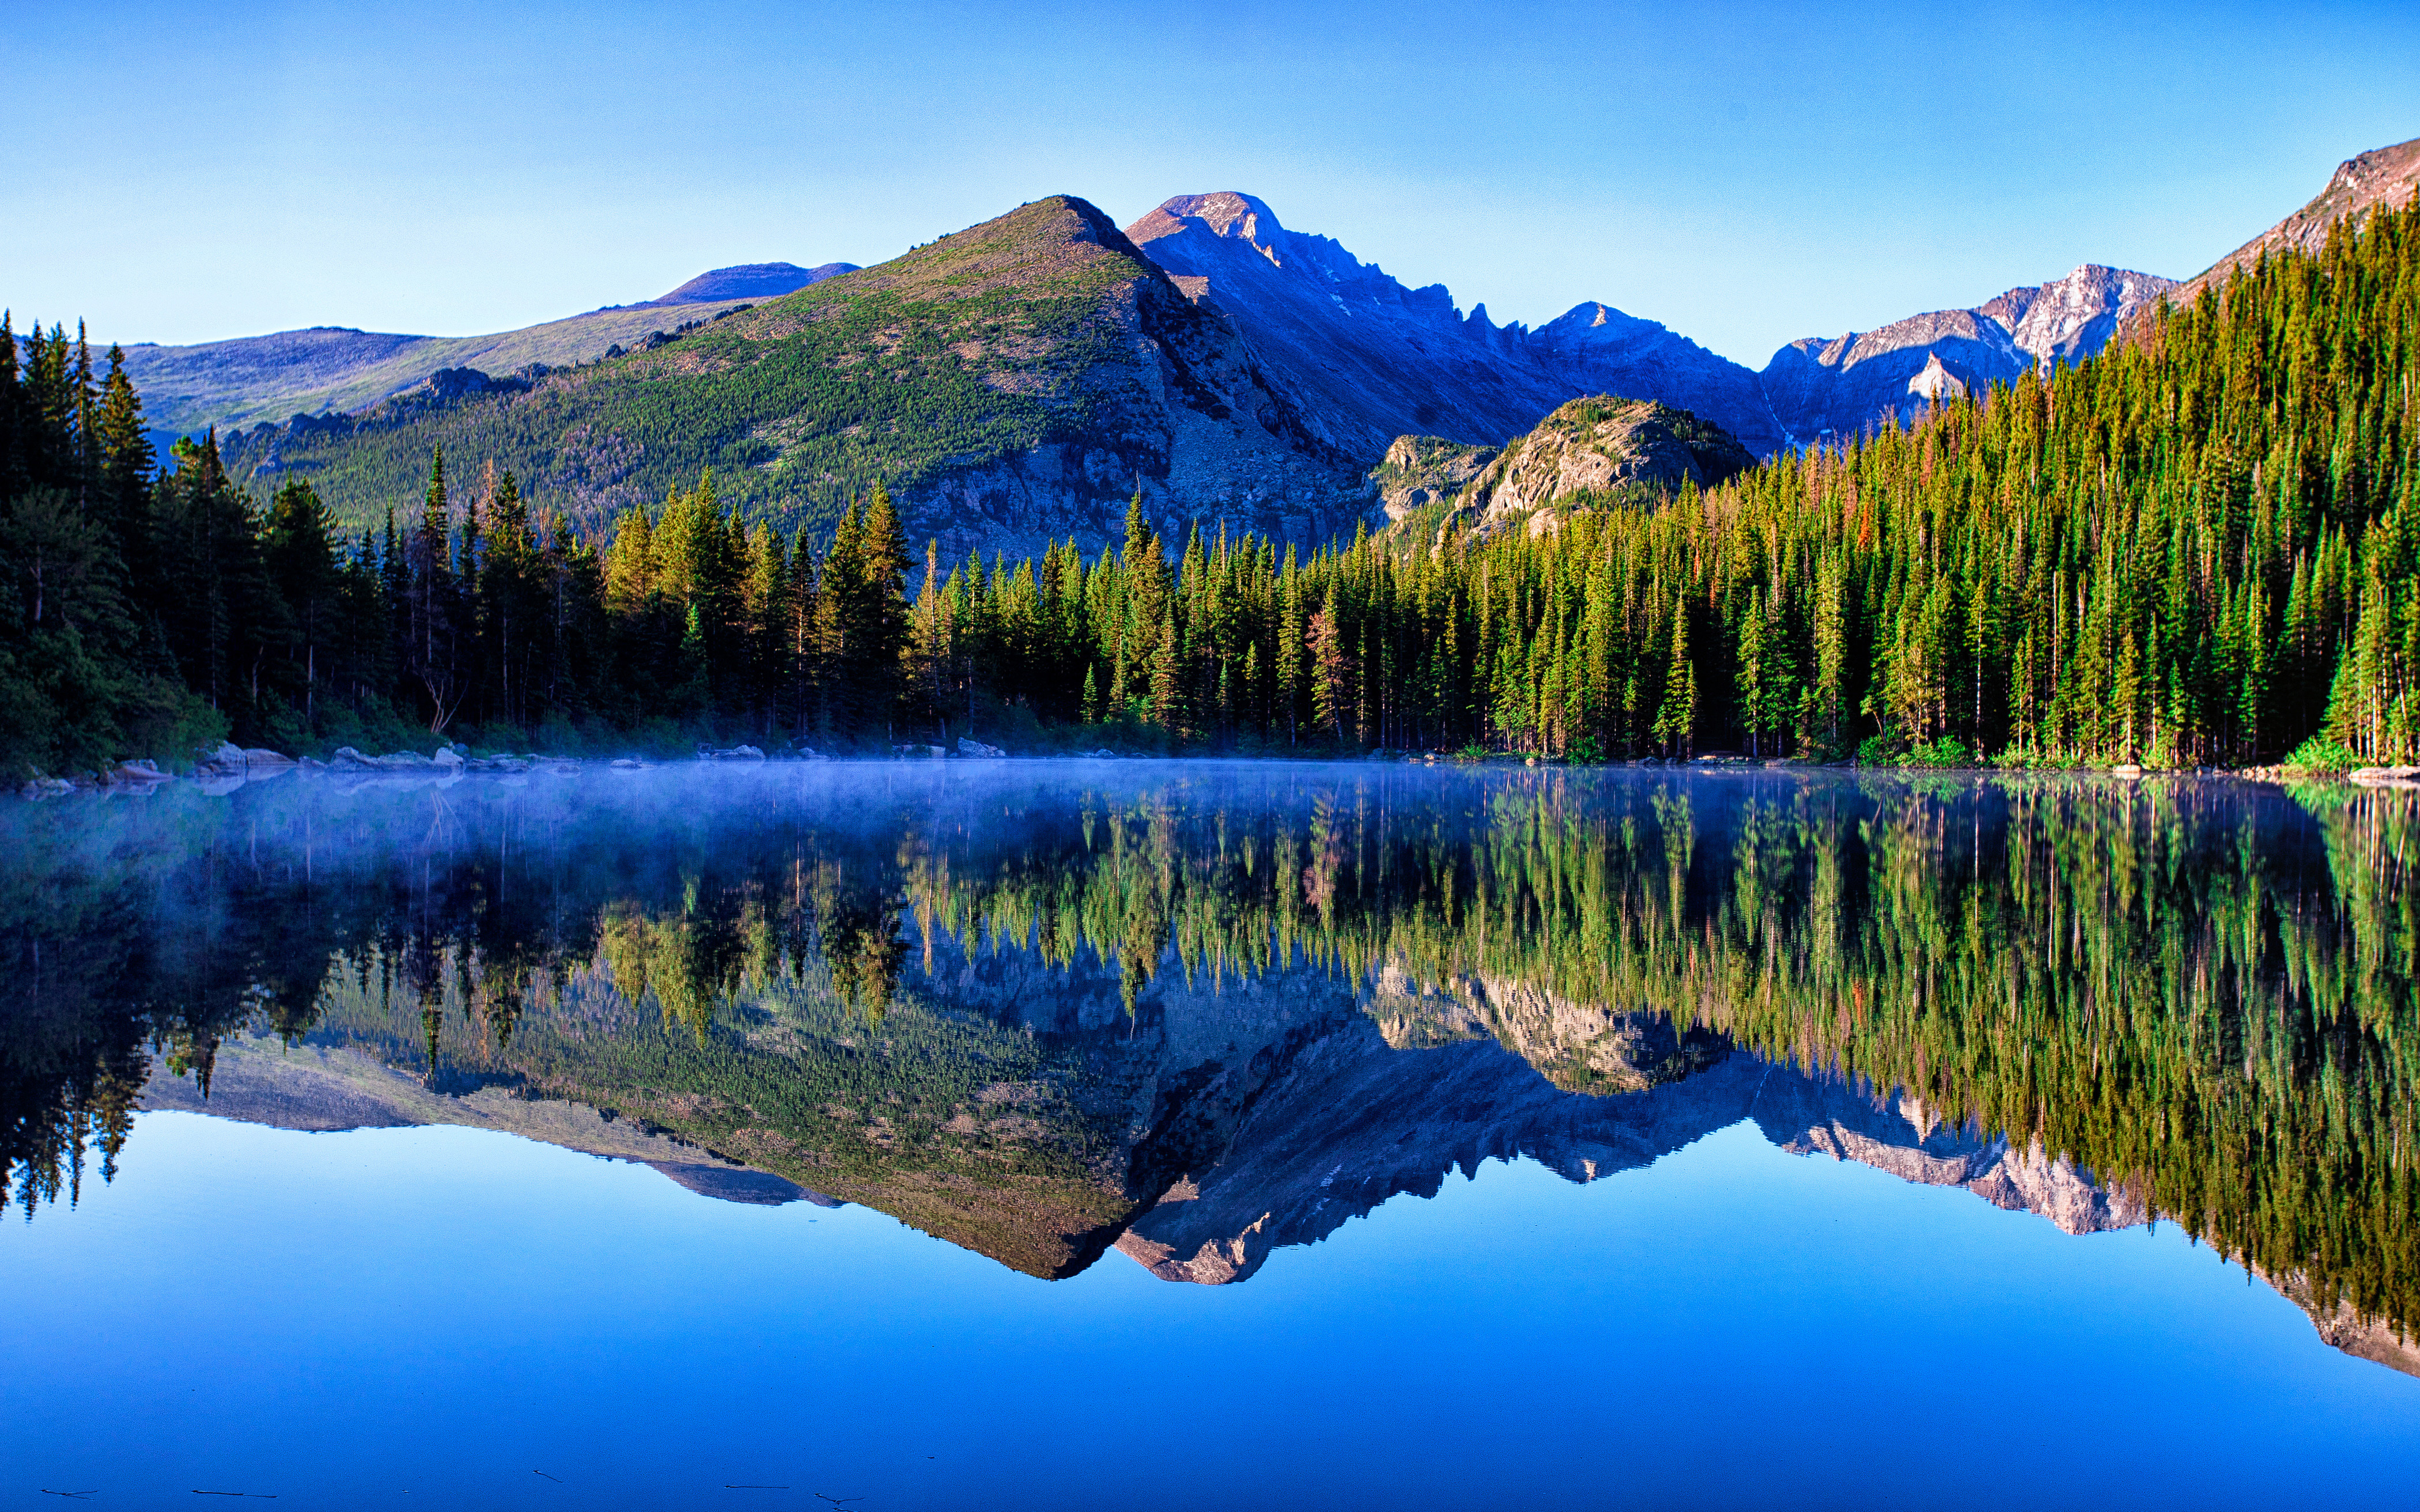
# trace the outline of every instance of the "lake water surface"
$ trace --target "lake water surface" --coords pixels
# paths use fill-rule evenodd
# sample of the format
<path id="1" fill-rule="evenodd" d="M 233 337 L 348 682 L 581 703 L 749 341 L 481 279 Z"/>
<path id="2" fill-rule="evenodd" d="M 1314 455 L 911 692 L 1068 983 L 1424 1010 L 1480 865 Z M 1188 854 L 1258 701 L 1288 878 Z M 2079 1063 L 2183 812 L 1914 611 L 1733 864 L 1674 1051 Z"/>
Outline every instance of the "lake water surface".
<path id="1" fill-rule="evenodd" d="M 2213 782 L 1063 761 L 586 769 L 420 783 L 293 776 L 211 797 L 191 787 L 0 811 L 0 1126 L 8 1347 L 0 1368 L 0 1505 L 201 1506 L 196 1491 L 323 1507 L 1381 1508 L 2412 1505 L 2420 1484 L 2420 1225 L 2417 794 Z"/>

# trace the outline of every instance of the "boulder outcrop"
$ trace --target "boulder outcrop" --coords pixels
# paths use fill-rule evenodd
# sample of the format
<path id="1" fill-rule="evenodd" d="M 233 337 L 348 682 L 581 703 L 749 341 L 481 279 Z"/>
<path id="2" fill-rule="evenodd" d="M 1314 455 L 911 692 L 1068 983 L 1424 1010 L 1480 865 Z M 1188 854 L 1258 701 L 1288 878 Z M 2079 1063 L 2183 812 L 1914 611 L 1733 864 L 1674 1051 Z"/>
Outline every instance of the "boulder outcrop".
<path id="1" fill-rule="evenodd" d="M 1734 437 L 1693 415 L 1652 402 L 1604 394 L 1566 403 L 1475 470 L 1452 499 L 1449 517 L 1476 534 L 1525 520 L 1533 530 L 1548 528 L 1551 518 L 1539 513 L 1548 505 L 1657 505 L 1687 487 L 1701 489 L 1717 485 L 1753 465 L 1755 459 Z M 1449 472 L 1459 459 L 1431 454 L 1433 471 Z"/>

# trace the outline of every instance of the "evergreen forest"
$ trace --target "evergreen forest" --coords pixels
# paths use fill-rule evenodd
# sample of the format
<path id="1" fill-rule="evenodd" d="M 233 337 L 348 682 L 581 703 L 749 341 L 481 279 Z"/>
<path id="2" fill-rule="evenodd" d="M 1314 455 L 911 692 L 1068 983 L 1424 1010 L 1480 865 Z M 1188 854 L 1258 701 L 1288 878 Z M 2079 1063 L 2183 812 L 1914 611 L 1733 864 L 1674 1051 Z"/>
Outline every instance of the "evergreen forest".
<path id="1" fill-rule="evenodd" d="M 55 326 L 0 346 L 0 756 L 18 776 L 92 769 L 132 755 L 178 762 L 222 737 L 297 752 L 437 744 L 576 752 L 741 742 L 845 752 L 970 735 L 1018 750 L 1102 746 L 1135 751 L 1331 754 L 1416 748 L 1589 761 L 1719 753 L 1920 764 L 2352 765 L 2420 757 L 2420 206 L 2338 228 L 2320 254 L 2274 255 L 2081 363 L 1946 402 L 1857 441 L 1778 457 L 1714 488 L 1652 502 L 1569 500 L 1518 528 L 1466 531 L 1447 508 L 1310 550 L 1195 525 L 1162 534 L 1137 500 L 1123 539 L 1091 555 L 1071 540 L 1029 562 L 918 560 L 882 487 L 846 504 L 830 532 L 785 535 L 721 497 L 710 469 L 657 504 L 582 530 L 489 460 L 430 455 L 426 490 L 349 536 L 304 480 L 256 498 L 205 436 L 156 459 L 121 363 Z"/>

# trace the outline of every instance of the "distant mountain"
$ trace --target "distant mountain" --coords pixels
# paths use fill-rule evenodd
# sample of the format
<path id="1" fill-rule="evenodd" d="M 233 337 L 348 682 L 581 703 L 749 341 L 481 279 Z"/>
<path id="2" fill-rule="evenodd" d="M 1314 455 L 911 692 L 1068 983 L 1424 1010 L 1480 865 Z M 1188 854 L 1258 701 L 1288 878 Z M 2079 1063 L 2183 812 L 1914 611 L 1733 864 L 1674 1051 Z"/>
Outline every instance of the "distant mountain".
<path id="1" fill-rule="evenodd" d="M 319 414 L 306 424 L 250 428 L 228 450 L 257 482 L 307 474 L 349 520 L 412 497 L 430 444 L 512 466 L 542 500 L 590 524 L 714 465 L 726 496 L 783 521 L 830 520 L 844 498 L 883 481 L 908 502 L 914 533 L 939 537 L 949 551 L 1030 548 L 1053 536 L 1109 537 L 1125 495 L 1139 486 L 1164 521 L 1198 517 L 1308 542 L 1348 524 L 1378 496 L 1391 517 L 1450 495 L 1564 404 L 1613 395 L 1679 411 L 1719 428 L 1755 455 L 1869 430 L 1895 413 L 2100 350 L 2125 323 L 2270 246 L 2315 246 L 2335 222 L 2375 205 L 2407 203 L 2420 176 L 2420 141 L 2353 158 L 2314 202 L 2192 284 L 2093 264 L 1975 305 L 1783 346 L 1759 374 L 1654 322 L 1591 301 L 1534 330 L 1460 311 L 1445 286 L 1409 287 L 1327 238 L 1287 229 L 1264 201 L 1237 192 L 1175 196 L 1120 232 L 1080 199 L 1045 200 L 871 270 L 768 264 L 717 270 L 653 301 L 498 335 L 447 340 L 322 329 L 187 348 L 134 347 L 129 357 L 154 419 L 168 429 Z"/>
<path id="2" fill-rule="evenodd" d="M 178 435 L 330 411 L 354 411 L 408 390 L 443 369 L 474 368 L 499 376 L 538 364 L 552 367 L 596 361 L 614 347 L 634 347 L 679 321 L 710 317 L 743 302 L 783 295 L 852 267 L 835 262 L 810 270 L 784 264 L 752 265 L 709 270 L 654 301 L 610 307 L 516 331 L 457 338 L 369 332 L 328 326 L 181 347 L 143 343 L 125 347 L 126 362 L 153 427 L 164 435 Z M 685 307 L 668 318 L 664 306 Z"/>
<path id="3" fill-rule="evenodd" d="M 2180 303 L 2192 301 L 2205 286 L 2222 284 L 2232 270 L 2252 265 L 2264 254 L 2290 248 L 2308 254 L 2318 252 L 2337 222 L 2364 215 L 2379 205 L 2398 208 L 2411 203 L 2420 180 L 2420 139 L 2363 153 L 2341 163 L 2321 193 L 2298 210 L 2175 290 L 2174 299 Z"/>
<path id="4" fill-rule="evenodd" d="M 1374 460 L 1398 435 L 1429 435 L 1472 444 L 1499 444 L 1526 432 L 1564 401 L 1600 392 L 1657 400 L 1714 421 L 1761 453 L 1780 443 L 1751 372 L 1650 321 L 1596 302 L 1585 303 L 1539 330 L 1492 324 L 1482 304 L 1464 317 L 1442 285 L 1411 289 L 1327 238 L 1287 230 L 1263 200 L 1229 192 L 1171 198 L 1129 226 L 1127 235 L 1188 294 L 1232 316 L 1277 383 L 1297 397 L 1319 439 L 1351 455 Z"/>
<path id="5" fill-rule="evenodd" d="M 2012 378 L 2052 359 L 2071 363 L 2099 351 L 2126 319 L 2179 286 L 2174 280 L 2087 264 L 2062 279 L 2041 285 L 2014 288 L 1976 308 L 1927 313 L 1866 332 L 1801 339 L 1778 349 L 1759 378 L 1771 412 L 1791 440 L 1804 444 L 1826 434 L 1854 437 L 1894 410 L 1905 414 L 1931 402 Z"/>
<path id="6" fill-rule="evenodd" d="M 1761 374 L 1705 349 L 1660 324 L 1591 301 L 1541 327 L 1494 326 L 1481 304 L 1465 317 L 1443 285 L 1411 289 L 1328 239 L 1285 229 L 1264 201 L 1241 193 L 1172 197 L 1134 224 L 1127 234 L 1189 294 L 1231 314 L 1280 384 L 1298 396 L 1321 438 L 1357 455 L 1377 456 L 1398 437 L 1424 436 L 1473 446 L 1500 445 L 1529 431 L 1550 410 L 1575 397 L 1612 394 L 1662 404 L 1714 423 L 1760 456 L 1832 433 L 1851 436 L 1934 398 L 2010 378 L 2051 357 L 2071 362 L 2100 349 L 2130 314 L 2175 285 L 2156 276 L 2087 265 L 2049 285 L 2015 288 L 1975 309 L 1924 314 L 1872 332 L 1786 345 Z"/>
<path id="7" fill-rule="evenodd" d="M 741 265 L 709 270 L 650 302 L 654 306 L 765 300 L 783 296 L 822 280 L 859 270 L 859 265 L 842 262 L 828 263 L 809 270 L 784 262 Z"/>
<path id="8" fill-rule="evenodd" d="M 1346 528 L 1366 502 L 1366 462 L 1316 433 L 1308 409 L 1275 382 L 1225 314 L 1189 299 L 1094 206 L 1055 195 L 869 269 L 841 274 L 602 363 L 504 381 L 453 372 L 357 414 L 256 427 L 222 439 L 231 467 L 261 487 L 303 475 L 355 528 L 421 491 L 433 445 L 467 470 L 492 458 L 547 503 L 592 529 L 635 502 L 654 502 L 712 465 L 721 499 L 788 524 L 828 525 L 846 499 L 883 482 L 900 501 L 912 541 L 937 537 L 953 562 L 976 549 L 1022 555 L 1072 533 L 1091 549 L 1120 532 L 1126 497 L 1139 487 L 1171 529 L 1193 517 L 1309 543 Z"/>

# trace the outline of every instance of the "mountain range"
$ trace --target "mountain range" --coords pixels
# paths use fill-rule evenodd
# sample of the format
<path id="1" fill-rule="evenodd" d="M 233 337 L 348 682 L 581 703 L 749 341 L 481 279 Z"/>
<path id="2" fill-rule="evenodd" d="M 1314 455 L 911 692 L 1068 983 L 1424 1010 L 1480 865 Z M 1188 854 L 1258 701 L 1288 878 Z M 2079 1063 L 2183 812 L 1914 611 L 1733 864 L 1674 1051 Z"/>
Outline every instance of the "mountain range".
<path id="1" fill-rule="evenodd" d="M 856 267 L 833 262 L 811 269 L 773 262 L 713 270 L 652 301 L 601 309 L 515 331 L 463 337 L 391 334 L 328 326 L 181 347 L 140 343 L 123 348 L 128 373 L 144 397 L 147 417 L 157 432 L 173 436 L 324 412 L 360 409 L 424 382 L 440 371 L 471 367 L 500 376 L 537 364 L 551 367 L 595 361 L 620 347 L 639 345 L 668 324 L 663 310 L 680 305 L 683 319 L 706 318 L 747 302 L 779 297 Z"/>
<path id="2" fill-rule="evenodd" d="M 2131 319 L 2273 244 L 2307 245 L 2344 217 L 2411 196 L 2420 142 L 2351 159 L 2311 204 L 2192 283 L 2093 264 L 1963 309 L 1926 312 L 1872 331 L 1790 342 L 1757 372 L 1612 304 L 1588 301 L 1536 329 L 1461 311 L 1443 285 L 1411 288 L 1327 238 L 1287 229 L 1264 202 L 1240 192 L 1175 196 L 1121 230 L 1094 206 L 1066 194 L 1036 202 L 871 269 L 769 265 L 717 270 L 656 301 L 492 336 L 447 340 L 318 330 L 187 348 L 133 347 L 129 360 L 155 417 L 182 428 L 206 416 L 246 430 L 223 439 L 240 474 L 262 486 L 302 475 L 354 526 L 417 494 L 430 447 L 510 468 L 548 503 L 587 527 L 714 468 L 723 499 L 789 525 L 827 526 L 845 500 L 881 481 L 901 500 L 912 537 L 939 539 L 945 553 L 1024 551 L 1072 534 L 1090 549 L 1114 532 L 1125 495 L 1139 489 L 1163 524 L 1219 521 L 1310 543 L 1374 512 L 1373 469 L 1406 439 L 1438 455 L 1507 446 L 1571 400 L 1602 393 L 1654 403 L 1721 427 L 1755 456 L 1864 431 L 1932 401 L 2102 349 Z"/>

